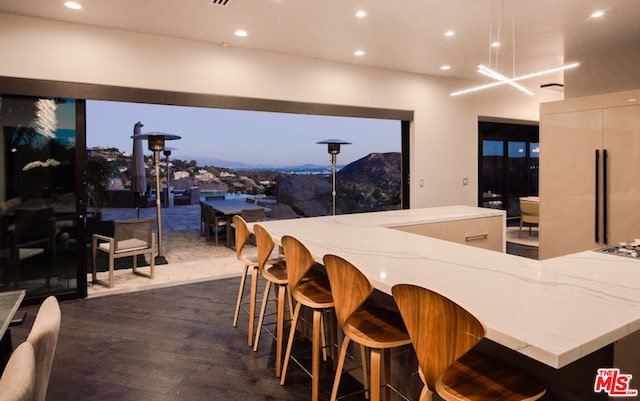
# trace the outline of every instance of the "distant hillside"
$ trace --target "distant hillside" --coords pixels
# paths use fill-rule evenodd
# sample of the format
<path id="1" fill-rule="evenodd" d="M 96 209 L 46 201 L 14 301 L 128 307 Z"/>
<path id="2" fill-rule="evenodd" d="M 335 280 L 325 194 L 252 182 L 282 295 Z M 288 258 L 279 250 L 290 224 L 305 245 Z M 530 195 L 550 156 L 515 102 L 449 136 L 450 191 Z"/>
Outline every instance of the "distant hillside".
<path id="1" fill-rule="evenodd" d="M 270 170 L 284 172 L 288 172 L 307 171 L 327 169 L 327 166 L 316 165 L 312 164 L 296 165 L 283 165 L 253 164 L 225 160 L 211 157 L 189 156 L 182 156 L 180 157 L 186 160 L 195 160 L 200 167 L 208 166 L 238 170 L 244 170 L 248 171 L 257 170 Z"/>
<path id="2" fill-rule="evenodd" d="M 345 166 L 336 174 L 343 186 L 347 182 L 361 185 L 370 185 L 382 189 L 400 191 L 401 175 L 401 154 L 398 152 L 390 152 L 388 153 L 372 153 Z"/>
<path id="3" fill-rule="evenodd" d="M 401 181 L 401 160 L 400 153 L 373 153 L 343 167 L 336 175 L 337 192 L 336 197 L 337 214 L 396 209 L 400 207 L 401 199 L 400 191 Z M 331 178 L 322 177 L 295 175 L 284 175 L 278 179 L 278 183 L 274 191 L 279 202 L 287 205 L 298 215 L 307 217 L 325 215 L 331 213 Z"/>
<path id="4" fill-rule="evenodd" d="M 300 216 L 314 216 L 330 214 L 332 205 L 331 186 L 331 169 L 326 166 L 303 165 L 296 167 L 279 167 L 270 169 L 239 163 L 240 168 L 231 168 L 218 165 L 201 166 L 197 160 L 186 161 L 175 158 L 171 160 L 172 186 L 178 189 L 186 189 L 197 185 L 203 190 L 252 194 L 275 195 L 279 203 L 290 211 Z M 349 213 L 391 209 L 398 208 L 401 202 L 400 190 L 401 184 L 401 155 L 397 152 L 390 153 L 373 153 L 340 168 L 337 174 L 337 187 L 336 208 L 338 213 Z M 131 184 L 131 172 L 132 164 L 131 155 L 112 148 L 87 149 L 89 157 L 104 158 L 112 167 L 110 183 L 113 188 L 129 188 Z M 145 156 L 148 186 L 153 183 L 152 178 L 155 174 L 155 167 L 151 157 Z M 159 163 L 161 186 L 166 185 L 166 162 Z"/>

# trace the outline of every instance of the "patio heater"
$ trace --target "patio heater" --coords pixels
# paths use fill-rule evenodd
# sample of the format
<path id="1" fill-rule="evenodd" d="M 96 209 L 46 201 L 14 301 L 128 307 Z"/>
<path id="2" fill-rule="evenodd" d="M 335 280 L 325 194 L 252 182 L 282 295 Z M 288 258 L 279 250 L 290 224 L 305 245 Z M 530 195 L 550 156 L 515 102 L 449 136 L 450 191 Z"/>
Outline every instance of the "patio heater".
<path id="1" fill-rule="evenodd" d="M 159 132 L 151 132 L 149 133 L 144 133 L 132 136 L 133 139 L 144 139 L 148 140 L 148 149 L 154 153 L 154 158 L 156 186 L 156 205 L 157 221 L 158 243 L 158 254 L 155 260 L 155 264 L 167 264 L 167 259 L 163 256 L 162 241 L 161 203 L 160 200 L 160 188 L 159 165 L 160 154 L 165 148 L 165 141 L 181 139 L 181 137 L 177 135 Z"/>
<path id="2" fill-rule="evenodd" d="M 175 148 L 169 147 L 165 147 L 163 151 L 165 158 L 166 165 L 167 189 L 167 193 L 165 201 L 165 207 L 172 207 L 170 193 L 171 182 L 170 163 L 169 157 L 171 156 L 173 150 L 178 150 Z"/>
<path id="3" fill-rule="evenodd" d="M 337 139 L 327 139 L 316 143 L 319 144 L 328 144 L 328 153 L 331 154 L 332 174 L 332 214 L 335 215 L 336 213 L 336 158 L 338 153 L 340 153 L 340 145 L 348 145 L 352 143 L 343 140 Z"/>

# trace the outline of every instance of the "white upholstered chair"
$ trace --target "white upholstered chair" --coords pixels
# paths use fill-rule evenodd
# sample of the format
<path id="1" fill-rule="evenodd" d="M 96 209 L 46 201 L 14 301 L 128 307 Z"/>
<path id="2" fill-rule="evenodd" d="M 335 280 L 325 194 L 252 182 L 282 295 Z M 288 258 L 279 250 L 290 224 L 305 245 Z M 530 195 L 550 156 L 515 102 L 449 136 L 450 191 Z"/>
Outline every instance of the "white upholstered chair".
<path id="1" fill-rule="evenodd" d="M 49 296 L 42 304 L 39 309 L 33 325 L 27 338 L 27 342 L 33 346 L 36 364 L 36 373 L 35 388 L 33 401 L 44 401 L 46 397 L 50 374 L 52 366 L 60 328 L 61 318 L 61 313 L 57 299 L 53 296 Z"/>
<path id="2" fill-rule="evenodd" d="M 11 356 L 0 380 L 0 401 L 32 401 L 34 394 L 36 375 L 36 364 L 33 346 L 29 342 L 25 342 L 18 346 Z"/>

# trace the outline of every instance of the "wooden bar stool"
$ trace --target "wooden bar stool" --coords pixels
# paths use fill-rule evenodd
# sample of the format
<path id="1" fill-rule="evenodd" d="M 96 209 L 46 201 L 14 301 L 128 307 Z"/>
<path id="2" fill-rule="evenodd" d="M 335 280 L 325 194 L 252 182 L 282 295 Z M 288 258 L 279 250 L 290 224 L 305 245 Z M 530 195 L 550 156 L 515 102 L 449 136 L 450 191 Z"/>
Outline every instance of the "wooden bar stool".
<path id="1" fill-rule="evenodd" d="M 322 346 L 324 360 L 327 360 L 325 333 L 324 326 L 323 311 L 334 306 L 328 279 L 324 274 L 313 269 L 315 263 L 311 254 L 305 246 L 295 238 L 290 236 L 284 236 L 281 241 L 287 263 L 289 289 L 292 297 L 297 301 L 294 312 L 286 350 L 280 384 L 284 385 L 293 342 L 302 307 L 304 306 L 313 309 L 312 366 L 311 372 L 312 380 L 312 401 L 318 401 L 320 366 L 320 351 Z"/>
<path id="2" fill-rule="evenodd" d="M 286 265 L 284 259 L 270 259 L 275 245 L 274 241 L 268 231 L 261 226 L 257 224 L 253 226 L 256 239 L 258 254 L 258 267 L 262 276 L 266 279 L 266 283 L 258 322 L 256 330 L 256 335 L 254 343 L 254 351 L 257 351 L 267 303 L 270 289 L 272 284 L 277 285 L 276 311 L 277 309 L 276 334 L 276 377 L 280 377 L 282 366 L 282 350 L 284 322 L 284 307 L 286 295 L 289 294 L 288 299 L 290 312 L 293 308 L 290 294 L 287 290 L 288 280 L 288 274 Z"/>
<path id="3" fill-rule="evenodd" d="M 392 288 L 393 297 L 401 313 L 409 333 L 417 356 L 421 377 L 425 384 L 420 396 L 420 401 L 430 400 L 433 391 L 447 401 L 481 400 L 512 401 L 537 400 L 546 393 L 545 387 L 532 377 L 527 376 L 511 366 L 506 365 L 495 359 L 471 349 L 485 336 L 486 330 L 484 324 L 460 306 L 440 294 L 418 286 L 400 283 Z"/>
<path id="4" fill-rule="evenodd" d="M 250 232 L 246 222 L 242 217 L 237 215 L 233 217 L 233 223 L 235 231 L 235 246 L 237 259 L 244 265 L 239 288 L 235 310 L 233 323 L 233 327 L 237 327 L 238 317 L 242 301 L 246 279 L 249 268 L 252 268 L 249 307 L 248 345 L 252 347 L 254 339 L 254 325 L 258 278 L 259 265 L 257 255 L 247 255 L 244 249 L 247 242 L 250 236 Z M 282 260 L 276 254 L 268 256 L 270 257 L 265 261 L 265 265 L 270 265 L 278 263 Z"/>
<path id="5" fill-rule="evenodd" d="M 329 277 L 338 324 L 345 336 L 341 346 L 338 364 L 332 392 L 331 401 L 336 401 L 338 388 L 348 346 L 351 340 L 355 342 L 369 348 L 371 352 L 370 361 L 370 400 L 375 401 L 380 400 L 380 369 L 381 351 L 384 351 L 386 399 L 390 399 L 390 389 L 387 385 L 390 381 L 390 348 L 397 347 L 410 344 L 410 339 L 403 324 L 401 316 L 393 311 L 370 305 L 363 305 L 373 291 L 373 287 L 367 278 L 351 263 L 336 255 L 325 255 L 323 260 Z M 364 376 L 365 386 L 367 381 Z"/>

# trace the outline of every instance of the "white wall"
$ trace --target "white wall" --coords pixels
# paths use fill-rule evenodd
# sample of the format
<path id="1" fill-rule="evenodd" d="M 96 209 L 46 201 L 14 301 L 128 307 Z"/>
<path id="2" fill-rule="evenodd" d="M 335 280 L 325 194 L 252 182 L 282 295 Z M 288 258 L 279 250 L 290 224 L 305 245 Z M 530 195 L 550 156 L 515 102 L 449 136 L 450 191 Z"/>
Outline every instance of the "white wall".
<path id="1" fill-rule="evenodd" d="M 628 46 L 623 45 L 619 47 L 611 46 L 590 53 L 581 48 L 574 49 L 566 55 L 568 60 L 575 60 L 581 63 L 580 68 L 565 73 L 565 97 L 570 98 L 587 96 L 636 89 L 640 89 L 640 43 L 634 43 Z"/>
<path id="2" fill-rule="evenodd" d="M 414 110 L 415 118 L 411 128 L 411 207 L 418 207 L 457 204 L 475 205 L 477 201 L 477 122 L 478 115 L 527 120 L 538 120 L 539 101 L 559 100 L 560 95 L 550 92 L 542 94 L 545 98 L 528 97 L 509 88 L 498 88 L 453 98 L 448 95 L 452 90 L 468 87 L 473 83 L 264 52 L 235 48 L 227 48 L 205 43 L 22 17 L 0 13 L 0 76 L 20 77 L 176 91 L 343 105 Z M 469 185 L 463 187 L 462 180 L 469 177 Z M 419 186 L 420 180 L 424 180 L 424 187 Z"/>

